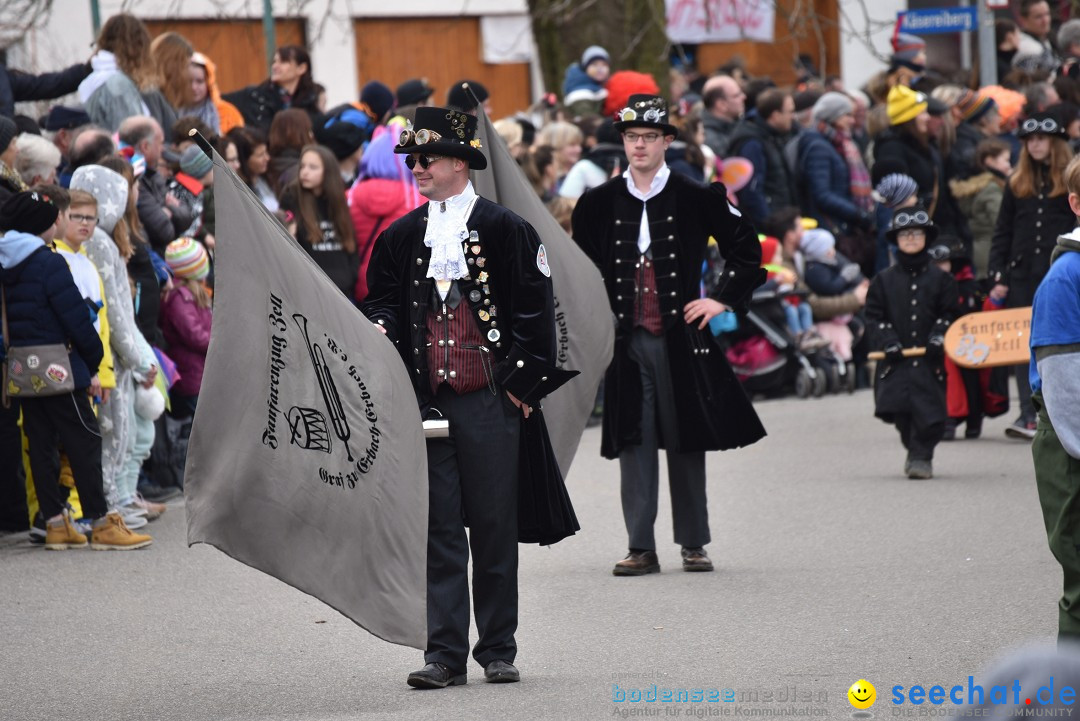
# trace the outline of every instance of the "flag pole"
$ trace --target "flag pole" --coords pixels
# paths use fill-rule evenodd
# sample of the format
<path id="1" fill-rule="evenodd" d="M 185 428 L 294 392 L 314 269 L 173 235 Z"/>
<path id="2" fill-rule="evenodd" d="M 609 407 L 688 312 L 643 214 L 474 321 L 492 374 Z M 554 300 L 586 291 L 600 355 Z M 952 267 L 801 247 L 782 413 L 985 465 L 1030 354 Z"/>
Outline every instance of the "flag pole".
<path id="1" fill-rule="evenodd" d="M 210 142 L 196 129 L 190 129 L 188 135 L 212 161 L 213 159 L 214 149 Z"/>

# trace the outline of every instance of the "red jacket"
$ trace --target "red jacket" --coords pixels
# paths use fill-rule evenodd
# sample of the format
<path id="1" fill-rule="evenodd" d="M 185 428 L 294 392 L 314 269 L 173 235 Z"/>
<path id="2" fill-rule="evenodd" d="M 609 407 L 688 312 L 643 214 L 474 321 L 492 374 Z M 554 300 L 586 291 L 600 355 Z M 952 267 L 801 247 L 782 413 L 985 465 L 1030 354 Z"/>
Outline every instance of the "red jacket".
<path id="1" fill-rule="evenodd" d="M 359 302 L 364 300 L 368 294 L 367 270 L 374 242 L 380 233 L 396 220 L 425 202 L 424 198 L 418 194 L 412 182 L 374 178 L 359 181 L 348 192 L 349 206 L 355 232 L 358 257 L 360 264 L 355 290 L 355 299 Z"/>
<path id="2" fill-rule="evenodd" d="M 190 290 L 182 286 L 178 286 L 168 293 L 162 302 L 160 324 L 168 346 L 168 354 L 174 361 L 181 376 L 171 391 L 184 395 L 198 395 L 201 384 L 211 332 L 212 309 L 198 307 Z"/>

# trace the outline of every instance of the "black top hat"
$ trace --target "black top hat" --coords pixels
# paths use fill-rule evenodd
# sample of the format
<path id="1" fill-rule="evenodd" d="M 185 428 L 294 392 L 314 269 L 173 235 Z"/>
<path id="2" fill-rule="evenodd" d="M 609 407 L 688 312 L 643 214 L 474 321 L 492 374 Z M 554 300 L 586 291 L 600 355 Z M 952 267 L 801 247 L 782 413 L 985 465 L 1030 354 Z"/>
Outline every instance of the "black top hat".
<path id="1" fill-rule="evenodd" d="M 397 87 L 396 91 L 397 107 L 417 104 L 426 100 L 433 94 L 434 88 L 428 85 L 426 78 L 409 79 Z"/>
<path id="2" fill-rule="evenodd" d="M 659 96 L 644 94 L 635 94 L 630 96 L 626 107 L 619 111 L 615 118 L 614 127 L 621 133 L 630 128 L 635 127 L 652 128 L 662 131 L 664 135 L 677 135 L 679 129 L 667 122 L 668 116 L 668 108 L 666 100 Z"/>
<path id="3" fill-rule="evenodd" d="M 1019 124 L 1018 137 L 1022 139 L 1037 133 L 1047 135 L 1051 137 L 1068 138 L 1066 127 L 1056 113 L 1045 111 L 1034 114 Z"/>
<path id="4" fill-rule="evenodd" d="M 891 244 L 897 244 L 897 235 L 902 230 L 923 229 L 926 235 L 926 248 L 931 247 L 938 234 L 938 228 L 933 223 L 927 210 L 920 205 L 896 209 L 886 235 Z"/>
<path id="5" fill-rule="evenodd" d="M 459 158 L 468 161 L 471 169 L 482 170 L 487 167 L 487 161 L 481 150 L 480 140 L 476 139 L 477 117 L 456 110 L 431 106 L 417 107 L 413 125 L 403 130 L 393 152 L 401 154 L 421 153 Z"/>
<path id="6" fill-rule="evenodd" d="M 483 85 L 473 80 L 463 80 L 454 84 L 449 91 L 447 97 L 448 106 L 468 112 L 474 110 L 477 106 L 477 100 L 481 104 L 489 98 L 489 93 Z M 466 83 L 471 91 L 471 95 L 465 87 Z"/>

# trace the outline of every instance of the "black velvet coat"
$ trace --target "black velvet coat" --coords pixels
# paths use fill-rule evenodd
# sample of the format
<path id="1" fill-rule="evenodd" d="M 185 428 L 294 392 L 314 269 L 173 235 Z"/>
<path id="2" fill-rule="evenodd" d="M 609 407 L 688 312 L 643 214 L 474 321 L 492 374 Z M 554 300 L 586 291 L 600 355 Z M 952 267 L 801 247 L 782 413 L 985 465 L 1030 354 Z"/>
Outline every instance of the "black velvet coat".
<path id="1" fill-rule="evenodd" d="M 528 405 L 538 405 L 537 377 L 528 372 L 534 368 L 553 369 L 557 352 L 552 281 L 540 269 L 537 258 L 541 243 L 534 229 L 514 213 L 484 198 L 479 198 L 467 223 L 468 230 L 476 232 L 476 240 L 469 240 L 470 251 L 466 254 L 472 278 L 458 281 L 462 299 L 459 309 L 473 316 L 492 358 L 495 382 Z M 422 410 L 429 406 L 433 395 L 428 372 L 426 321 L 434 281 L 426 276 L 432 250 L 423 244 L 429 203 L 424 204 L 391 224 L 375 241 L 368 272 L 369 293 L 362 307 L 365 316 L 384 327 L 397 348 L 413 380 Z M 490 296 L 477 292 L 478 301 L 470 299 L 470 294 L 486 285 L 477 279 L 481 272 L 486 272 Z M 494 306 L 498 313 L 484 322 L 479 315 Z M 480 253 L 472 253 L 473 246 L 479 246 Z"/>
<path id="2" fill-rule="evenodd" d="M 725 261 L 725 279 L 713 298 L 737 310 L 745 310 L 753 289 L 765 281 L 765 271 L 760 268 L 761 247 L 752 225 L 729 207 L 723 185 L 700 186 L 672 172 L 664 189 L 646 203 L 659 302 L 678 412 L 678 432 L 675 438 L 661 438 L 661 448 L 682 452 L 721 450 L 752 444 L 766 434 L 744 390 L 708 330 L 701 331 L 683 321 L 683 306 L 700 297 L 701 274 L 709 237 L 715 237 Z M 643 203 L 628 192 L 625 178 L 619 177 L 585 193 L 578 201 L 573 216 L 573 237 L 599 268 L 605 282 L 616 329 L 614 357 L 605 377 L 602 455 L 614 459 L 625 446 L 641 444 L 642 393 L 639 366 L 629 357 L 628 348 L 633 331 L 634 275 L 639 256 L 637 243 Z"/>
<path id="3" fill-rule="evenodd" d="M 931 336 L 943 336 L 959 309 L 957 284 L 952 275 L 927 262 L 909 269 L 897 264 L 879 273 L 871 282 L 867 296 L 865 316 L 873 350 L 881 350 L 897 342 L 904 348 L 925 347 Z M 944 422 L 947 414 L 946 395 L 946 379 L 943 359 L 918 357 L 904 359 L 896 363 L 884 360 L 877 364 L 875 382 L 875 415 L 890 424 L 898 414 L 912 414 L 924 419 L 927 423 Z"/>

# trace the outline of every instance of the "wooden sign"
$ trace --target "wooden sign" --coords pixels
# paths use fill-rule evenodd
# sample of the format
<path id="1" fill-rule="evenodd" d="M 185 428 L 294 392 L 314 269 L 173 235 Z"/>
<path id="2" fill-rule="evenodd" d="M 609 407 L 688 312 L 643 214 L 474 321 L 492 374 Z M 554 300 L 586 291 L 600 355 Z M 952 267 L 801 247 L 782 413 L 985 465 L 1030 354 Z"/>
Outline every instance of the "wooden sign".
<path id="1" fill-rule="evenodd" d="M 967 314 L 954 321 L 946 333 L 944 350 L 957 365 L 966 368 L 978 368 L 1027 364 L 1030 358 L 1029 340 L 1031 321 L 1031 307 Z"/>

